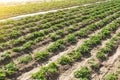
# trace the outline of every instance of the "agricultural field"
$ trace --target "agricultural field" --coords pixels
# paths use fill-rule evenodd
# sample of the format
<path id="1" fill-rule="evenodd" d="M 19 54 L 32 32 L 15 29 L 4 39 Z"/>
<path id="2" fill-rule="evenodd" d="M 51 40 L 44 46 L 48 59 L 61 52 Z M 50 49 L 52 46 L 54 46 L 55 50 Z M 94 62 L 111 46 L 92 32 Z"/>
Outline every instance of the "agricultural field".
<path id="1" fill-rule="evenodd" d="M 0 80 L 120 80 L 120 0 L 113 0 L 94 4 L 85 6 L 81 6 L 74 8 L 62 10 L 55 12 L 48 13 L 29 17 L 22 18 L 19 20 L 12 20 L 0 23 Z"/>
<path id="2" fill-rule="evenodd" d="M 43 11 L 52 10 L 65 8 L 74 6 L 78 6 L 84 4 L 95 3 L 97 1 L 97 2 L 100 1 L 104 1 L 106 0 L 0 0 L 1 1 L 5 2 L 8 1 L 15 1 L 17 2 L 13 2 L 6 4 L 0 3 L 0 19 L 5 19 L 16 16 L 20 15 L 24 15 L 25 14 L 38 12 Z"/>

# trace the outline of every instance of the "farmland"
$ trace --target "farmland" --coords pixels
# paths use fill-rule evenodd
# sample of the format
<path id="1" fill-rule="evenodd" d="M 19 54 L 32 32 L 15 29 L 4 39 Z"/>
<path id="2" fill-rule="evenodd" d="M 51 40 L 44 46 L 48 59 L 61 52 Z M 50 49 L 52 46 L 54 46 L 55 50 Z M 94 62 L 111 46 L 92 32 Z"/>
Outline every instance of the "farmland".
<path id="1" fill-rule="evenodd" d="M 19 20 L 11 20 L 0 24 L 0 76 L 0 80 L 120 80 L 120 0 L 113 0 L 105 2 L 84 6 L 80 6 L 76 8 L 67 9 L 34 16 L 22 18 Z"/>
<path id="2" fill-rule="evenodd" d="M 30 13 L 33 13 L 41 11 L 45 11 L 49 10 L 60 9 L 69 7 L 74 6 L 78 6 L 83 4 L 94 3 L 97 1 L 105 1 L 103 0 L 15 0 L 18 1 L 31 1 L 33 2 L 23 3 L 25 2 L 21 3 L 12 3 L 4 4 L 0 3 L 0 19 L 5 19 L 10 17 L 19 16 L 17 15 L 22 15 Z M 3 0 L 1 0 L 3 1 L 5 1 Z M 5 0 L 6 1 L 8 0 Z"/>

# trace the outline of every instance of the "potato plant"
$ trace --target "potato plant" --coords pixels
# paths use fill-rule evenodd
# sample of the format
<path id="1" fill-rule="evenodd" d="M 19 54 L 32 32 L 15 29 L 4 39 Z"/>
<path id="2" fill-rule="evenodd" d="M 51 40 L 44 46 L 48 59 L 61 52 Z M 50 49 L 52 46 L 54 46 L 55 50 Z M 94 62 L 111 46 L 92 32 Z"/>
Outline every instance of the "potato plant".
<path id="1" fill-rule="evenodd" d="M 61 57 L 58 61 L 61 65 L 65 65 L 70 64 L 68 65 L 72 64 L 72 59 L 70 57 L 62 56 Z"/>
<path id="2" fill-rule="evenodd" d="M 22 57 L 24 56 L 18 58 L 18 62 L 21 63 L 25 63 L 26 64 L 32 60 L 32 56 L 30 55 L 25 55 L 27 56 Z"/>
<path id="3" fill-rule="evenodd" d="M 77 42 L 75 35 L 71 34 L 67 36 L 66 39 L 67 42 L 73 44 Z"/>
<path id="4" fill-rule="evenodd" d="M 112 73 L 110 73 L 105 76 L 105 80 L 117 80 L 117 78 L 116 74 Z"/>
<path id="5" fill-rule="evenodd" d="M 74 76 L 77 78 L 83 78 L 81 79 L 85 78 L 89 79 L 91 76 L 90 71 L 87 67 L 83 67 L 79 70 L 75 71 Z"/>
<path id="6" fill-rule="evenodd" d="M 10 75 L 19 69 L 17 68 L 16 64 L 12 63 L 8 63 L 10 64 L 5 65 L 5 67 L 4 67 L 7 74 Z"/>
<path id="7" fill-rule="evenodd" d="M 41 51 L 43 52 L 38 52 L 34 54 L 35 59 L 38 60 L 42 60 L 42 61 L 47 59 L 48 58 L 49 52 L 47 51 Z"/>

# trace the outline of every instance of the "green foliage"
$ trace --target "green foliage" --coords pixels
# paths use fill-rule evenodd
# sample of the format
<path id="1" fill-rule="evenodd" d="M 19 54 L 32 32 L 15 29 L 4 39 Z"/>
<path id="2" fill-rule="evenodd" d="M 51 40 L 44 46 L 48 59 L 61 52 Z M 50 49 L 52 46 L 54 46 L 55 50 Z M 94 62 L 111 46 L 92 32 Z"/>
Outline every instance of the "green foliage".
<path id="1" fill-rule="evenodd" d="M 56 40 L 57 39 L 57 35 L 54 33 L 52 34 L 49 35 L 49 36 L 52 40 Z"/>
<path id="2" fill-rule="evenodd" d="M 30 41 L 24 44 L 23 44 L 22 48 L 24 49 L 22 50 L 30 50 L 31 49 L 31 45 L 35 44 L 34 43 L 31 39 Z"/>
<path id="3" fill-rule="evenodd" d="M 16 71 L 17 70 L 19 69 L 17 68 L 16 64 L 12 63 L 8 63 L 10 64 L 5 65 L 5 69 L 6 73 L 10 75 Z"/>
<path id="4" fill-rule="evenodd" d="M 78 35 L 81 39 L 81 37 L 86 37 L 87 36 L 87 32 L 83 29 L 82 29 L 77 33 L 77 37 Z"/>
<path id="5" fill-rule="evenodd" d="M 27 63 L 32 60 L 32 56 L 31 55 L 27 55 L 25 56 L 21 56 L 23 57 L 18 58 L 19 63 Z"/>
<path id="6" fill-rule="evenodd" d="M 89 54 L 90 52 L 90 48 L 87 46 L 83 44 L 84 45 L 82 45 L 79 47 L 78 47 L 77 51 L 82 54 Z"/>
<path id="7" fill-rule="evenodd" d="M 64 34 L 64 31 L 63 30 L 59 30 L 55 33 L 61 36 L 65 35 Z"/>
<path id="8" fill-rule="evenodd" d="M 78 60 L 82 57 L 82 54 L 77 51 L 73 51 L 67 54 L 73 59 Z"/>
<path id="9" fill-rule="evenodd" d="M 90 73 L 89 69 L 86 67 L 82 67 L 82 68 L 74 73 L 74 76 L 77 78 L 89 78 L 91 76 Z"/>
<path id="10" fill-rule="evenodd" d="M 75 30 L 73 29 L 75 28 L 69 27 L 65 29 L 67 30 L 65 31 L 69 31 L 67 32 L 71 33 Z"/>
<path id="11" fill-rule="evenodd" d="M 92 36 L 91 35 L 90 40 L 86 40 L 85 43 L 85 45 L 90 46 L 88 47 L 96 45 L 100 43 L 100 39 L 99 36 Z"/>
<path id="12" fill-rule="evenodd" d="M 88 30 L 92 31 L 96 30 L 97 26 L 95 24 L 91 24 L 88 28 Z"/>
<path id="13" fill-rule="evenodd" d="M 56 64 L 57 63 L 51 63 L 47 66 L 43 66 L 37 73 L 32 74 L 32 78 L 35 79 L 43 80 L 47 80 L 46 77 L 46 76 L 49 77 L 51 77 L 47 75 L 51 75 L 57 73 L 58 68 Z"/>
<path id="14" fill-rule="evenodd" d="M 109 30 L 105 29 L 103 29 L 99 35 L 101 39 L 106 39 L 107 36 L 108 38 L 111 34 Z"/>
<path id="15" fill-rule="evenodd" d="M 117 80 L 117 78 L 116 74 L 112 73 L 110 73 L 105 76 L 105 80 Z"/>
<path id="16" fill-rule="evenodd" d="M 34 54 L 35 59 L 38 60 L 46 60 L 49 54 L 49 52 L 47 51 L 41 51 L 43 52 L 38 52 Z"/>
<path id="17" fill-rule="evenodd" d="M 10 57 L 9 52 L 5 52 L 5 53 L 1 55 L 1 59 L 0 60 L 3 60 L 11 58 Z"/>
<path id="18" fill-rule="evenodd" d="M 6 75 L 4 71 L 1 69 L 0 70 L 0 80 L 5 80 Z"/>
<path id="19" fill-rule="evenodd" d="M 93 70 L 97 71 L 99 68 L 99 64 L 95 63 L 93 63 L 90 65 Z"/>
<path id="20" fill-rule="evenodd" d="M 14 52 L 20 52 L 22 49 L 18 47 L 15 47 L 11 50 Z"/>
<path id="21" fill-rule="evenodd" d="M 96 55 L 97 58 L 103 60 L 105 59 L 105 54 L 102 52 L 98 52 Z"/>
<path id="22" fill-rule="evenodd" d="M 70 64 L 72 63 L 72 59 L 70 57 L 62 56 L 61 57 L 58 61 L 59 63 L 63 65 Z"/>
<path id="23" fill-rule="evenodd" d="M 64 49 L 65 47 L 63 43 L 65 42 L 61 39 L 62 40 L 58 40 L 48 47 L 48 51 L 52 52 L 56 52 L 56 51 Z"/>
<path id="24" fill-rule="evenodd" d="M 67 41 L 73 44 L 76 43 L 76 39 L 75 35 L 71 34 L 66 37 L 66 41 Z"/>
<path id="25" fill-rule="evenodd" d="M 17 31 L 13 31 L 9 34 L 10 38 L 14 38 L 18 36 L 19 32 Z"/>

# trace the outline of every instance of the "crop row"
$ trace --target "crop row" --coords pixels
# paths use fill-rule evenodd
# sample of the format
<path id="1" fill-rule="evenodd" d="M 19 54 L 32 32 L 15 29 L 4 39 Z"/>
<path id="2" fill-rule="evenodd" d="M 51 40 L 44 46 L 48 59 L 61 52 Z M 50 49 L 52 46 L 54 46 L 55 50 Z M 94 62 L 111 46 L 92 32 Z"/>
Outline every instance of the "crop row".
<path id="1" fill-rule="evenodd" d="M 120 39 L 120 32 L 119 32 L 113 37 L 105 44 L 106 46 L 102 48 L 98 51 L 97 55 L 96 55 L 98 59 L 103 60 L 105 59 L 105 54 L 109 55 L 109 56 L 113 54 L 116 50 L 118 47 Z M 89 68 L 84 66 L 85 67 L 80 68 L 80 69 L 75 71 L 74 75 L 76 78 L 83 79 L 90 79 L 91 77 L 91 75 L 89 75 L 93 72 L 92 71 L 91 72 Z M 90 66 L 91 70 L 96 70 L 94 71 L 98 70 L 97 71 L 100 69 L 99 66 L 101 64 L 93 63 L 94 62 L 90 63 Z M 115 74 L 109 74 L 104 77 L 105 80 L 109 80 L 114 79 L 112 80 L 117 80 L 117 78 Z"/>
<path id="2" fill-rule="evenodd" d="M 8 42 L 1 44 L 1 49 L 4 49 L 4 48 L 9 48 L 9 46 L 12 46 L 12 47 L 16 45 L 19 45 L 19 43 L 22 45 L 24 43 L 30 39 L 30 40 L 33 40 L 36 39 L 37 41 L 42 40 L 42 37 L 44 37 L 46 33 L 47 34 L 47 33 L 52 31 L 51 28 L 50 29 L 46 29 L 42 31 L 39 31 L 39 32 L 36 31 L 36 32 L 34 32 L 33 34 L 31 33 L 31 35 L 28 35 L 15 40 L 12 40 L 10 42 Z M 103 14 L 103 15 L 101 14 L 101 15 L 98 15 L 93 18 L 97 18 L 97 16 L 100 18 L 101 17 L 102 18 L 102 16 L 105 17 L 105 15 L 107 15 L 108 13 L 111 13 L 111 10 L 105 13 L 105 14 Z M 75 27 L 74 26 L 70 28 L 65 28 L 65 30 L 67 30 L 68 32 L 71 32 L 72 29 L 75 28 L 76 26 Z M 57 30 L 57 29 L 60 29 L 58 28 L 56 29 L 58 34 L 59 34 L 60 30 Z M 55 34 L 50 36 L 52 38 L 56 37 L 54 36 Z M 85 24 L 84 19 L 83 22 L 81 22 Z M 91 18 L 92 21 L 93 17 Z M 115 11 L 117 11 L 117 9 Z M 89 21 L 90 19 L 88 19 Z M 60 25 L 58 27 L 60 27 Z M 87 22 L 87 21 L 85 20 Z M 40 34 L 38 35 L 38 34 Z M 101 12 L 102 13 L 102 12 Z M 89 18 L 89 17 L 88 17 Z M 77 25 L 77 24 L 76 25 Z M 81 25 L 82 25 L 82 24 Z M 62 28 L 63 28 L 63 27 Z M 54 29 L 54 28 L 53 28 Z M 22 44 L 21 43 L 22 43 Z"/>
<path id="3" fill-rule="evenodd" d="M 19 30 L 17 29 L 22 30 L 26 28 L 32 27 L 38 25 L 47 23 L 48 22 L 52 22 L 52 24 L 54 20 L 58 20 L 65 17 L 69 16 L 73 14 L 77 14 L 78 13 L 83 14 L 83 15 L 88 13 L 88 11 L 91 12 L 92 12 L 94 8 L 89 10 L 84 9 L 87 11 L 85 12 L 84 12 L 83 8 L 82 10 L 79 8 L 74 8 L 76 9 L 71 9 L 67 11 L 60 11 L 56 13 L 53 13 L 51 17 L 50 14 L 48 18 L 44 18 L 40 20 L 42 21 L 29 23 L 21 26 L 16 26 L 10 29 L 10 28 L 7 29 L 7 31 L 3 31 L 3 28 L 2 31 L 3 33 L 8 31 L 8 29 L 11 31 L 14 30 Z M 69 11 L 69 12 L 68 13 L 68 11 Z M 72 13 L 71 14 L 71 12 L 72 12 Z M 37 24 L 36 25 L 36 23 L 37 23 Z M 40 24 L 38 24 L 38 23 L 39 23 Z"/>
<path id="4" fill-rule="evenodd" d="M 77 32 L 73 33 L 73 35 L 70 35 L 66 36 L 66 38 L 65 42 L 68 41 L 68 42 L 71 41 L 72 37 L 74 41 L 74 35 L 79 37 L 81 37 L 79 38 L 84 37 L 92 31 L 95 30 L 99 29 L 99 27 L 102 27 L 114 19 L 118 17 L 118 14 L 117 13 L 115 14 L 114 15 L 104 19 L 99 22 L 100 23 L 94 24 L 94 23 L 84 28 Z M 11 57 L 9 55 L 7 51 L 6 53 L 2 55 L 1 61 L 3 61 Z M 56 43 L 60 43 L 58 41 L 60 40 L 57 40 L 57 41 L 53 43 L 54 44 L 50 46 L 56 46 L 55 45 Z M 49 51 L 54 51 L 53 47 L 52 50 Z M 57 44 L 56 47 L 54 48 L 57 48 Z M 72 44 L 74 42 L 73 40 Z M 89 32 L 89 30 L 90 30 L 90 31 Z M 87 33 L 86 34 L 86 32 L 87 32 Z M 52 47 L 50 47 L 50 48 L 51 48 Z M 59 49 L 59 48 L 58 47 L 58 49 Z M 3 55 L 4 55 L 4 56 L 3 57 Z"/>
<path id="5" fill-rule="evenodd" d="M 28 29 L 24 30 L 23 29 L 25 29 L 24 27 L 18 26 L 19 28 L 21 28 L 22 30 L 18 29 L 17 27 L 16 29 L 12 30 L 12 29 L 10 29 L 12 32 L 9 32 L 9 34 L 6 35 L 6 34 L 5 35 L 3 34 L 0 36 L 3 37 L 3 40 L 1 42 L 3 41 L 4 42 L 4 41 L 7 41 L 10 37 L 12 40 L 13 38 L 18 38 L 20 36 L 29 32 L 29 33 L 37 30 L 44 29 L 44 28 L 46 29 L 49 28 L 50 26 L 53 26 L 54 24 L 58 24 L 58 23 L 63 21 L 66 20 L 66 19 L 69 20 L 69 19 L 72 19 L 77 17 L 73 17 L 71 15 L 68 15 L 66 16 L 67 18 L 61 19 L 61 20 L 56 20 L 56 19 L 54 19 L 55 21 L 51 20 L 48 23 L 44 23 L 42 24 L 40 23 L 38 24 L 38 26 L 35 26 L 35 23 L 30 23 L 29 25 L 27 24 L 26 27 L 28 27 Z M 80 17 L 80 14 L 79 13 L 76 20 L 79 20 L 79 21 L 85 18 L 84 17 Z M 87 14 L 89 14 L 89 12 L 93 12 L 94 11 L 94 9 L 89 11 Z M 75 15 L 74 13 L 71 13 L 71 14 L 74 14 Z M 34 28 L 33 26 L 35 26 Z M 5 30 L 4 32 L 6 32 Z M 96 9 L 99 10 L 99 9 Z M 68 17 L 70 17 L 68 18 Z M 30 28 L 30 27 L 32 27 Z M 109 6 L 108 6 L 109 7 Z M 117 7 L 117 6 L 116 7 Z M 110 9 L 109 10 L 110 10 Z M 69 13 L 70 14 L 70 13 Z M 61 16 L 61 15 L 60 16 Z M 61 18 L 61 17 L 60 17 Z M 79 18 L 80 17 L 80 18 Z M 51 21 L 51 22 L 50 22 Z M 57 25 L 56 25 L 57 26 Z M 19 31 L 18 30 L 19 30 Z M 8 36 L 8 37 L 7 37 Z"/>
<path id="6" fill-rule="evenodd" d="M 54 79 L 52 77 L 53 75 L 57 75 L 59 74 L 60 64 L 62 65 L 66 65 L 69 64 L 69 65 L 73 63 L 75 61 L 73 60 L 80 59 L 81 55 L 87 55 L 91 54 L 89 53 L 92 47 L 94 47 L 99 44 L 102 43 L 100 42 L 110 36 L 112 31 L 114 31 L 118 28 L 120 19 L 116 19 L 118 20 L 114 21 L 110 24 L 102 29 L 99 33 L 94 36 L 91 36 L 89 40 L 84 41 L 84 43 L 77 48 L 77 49 L 67 54 L 69 55 L 60 57 L 56 63 L 51 63 L 47 66 L 43 66 L 38 72 L 32 75 L 32 78 L 37 79 L 50 80 Z"/>
<path id="7" fill-rule="evenodd" d="M 44 15 L 38 15 L 36 16 L 23 18 L 19 20 L 15 21 L 9 21 L 6 23 L 7 25 L 11 24 L 15 26 L 19 25 L 23 25 L 27 23 L 39 21 L 41 19 L 50 18 L 52 16 L 54 15 L 52 14 L 57 13 L 59 12 L 55 12 L 53 13 L 48 13 Z M 84 6 L 85 7 L 80 6 L 82 7 L 78 7 L 82 10 L 86 11 L 86 9 L 88 9 L 89 7 L 89 9 L 94 7 L 94 6 L 98 5 L 97 3 L 96 5 Z M 76 9 L 72 9 L 68 10 L 61 10 L 67 13 L 70 13 L 74 11 Z M 9 28 L 9 26 L 5 26 L 2 28 Z M 108 5 L 109 5 L 109 4 L 108 3 Z M 58 14 L 58 15 L 59 15 L 60 14 Z"/>
<path id="8" fill-rule="evenodd" d="M 79 38 L 87 36 L 87 34 L 89 34 L 91 31 L 99 29 L 99 27 L 102 27 L 114 19 L 117 18 L 119 16 L 117 13 L 112 16 L 109 17 L 102 20 L 99 23 L 96 24 L 93 23 L 93 24 L 90 25 L 78 31 L 73 33 L 73 35 L 69 35 L 65 37 L 66 39 L 65 42 L 71 42 L 71 43 L 74 43 L 74 41 L 73 42 L 71 42 L 71 40 L 73 38 L 73 40 L 74 40 L 74 36 L 78 36 Z M 3 55 L 7 55 L 8 56 L 9 55 L 7 51 L 5 54 L 2 55 L 3 56 L 3 58 L 1 58 L 2 61 L 4 61 L 5 59 L 8 59 L 8 57 L 3 56 Z M 60 40 L 58 40 L 57 41 L 53 43 L 53 46 L 55 46 L 56 43 L 59 43 L 58 41 Z M 49 51 L 55 51 L 53 49 Z M 56 46 L 58 46 L 56 45 Z M 90 30 L 90 31 L 89 31 Z M 87 33 L 86 32 L 87 32 Z M 76 40 L 75 40 L 76 41 Z M 52 45 L 51 45 L 52 46 Z M 57 48 L 57 47 L 56 47 Z"/>

